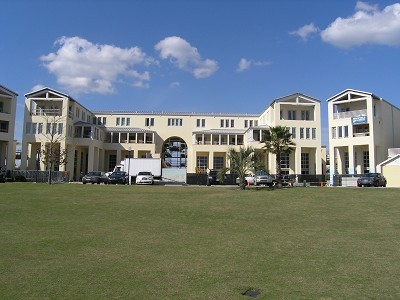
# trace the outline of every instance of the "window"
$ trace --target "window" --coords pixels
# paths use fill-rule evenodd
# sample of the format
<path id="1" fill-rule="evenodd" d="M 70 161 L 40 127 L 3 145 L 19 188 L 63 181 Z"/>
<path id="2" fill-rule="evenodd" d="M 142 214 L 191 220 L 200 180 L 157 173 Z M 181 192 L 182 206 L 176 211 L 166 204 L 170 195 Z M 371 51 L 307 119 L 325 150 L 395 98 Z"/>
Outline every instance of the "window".
<path id="1" fill-rule="evenodd" d="M 258 126 L 258 120 L 255 120 L 254 122 L 254 126 Z"/>
<path id="2" fill-rule="evenodd" d="M 220 157 L 216 156 L 215 158 L 214 156 L 214 161 L 213 165 L 214 163 L 213 169 L 218 170 L 223 169 L 224 167 L 224 157 Z"/>
<path id="3" fill-rule="evenodd" d="M 183 120 L 184 119 L 173 118 L 169 118 L 168 121 L 168 126 L 182 126 Z"/>
<path id="4" fill-rule="evenodd" d="M 121 126 L 125 126 L 125 118 L 123 118 L 125 117 L 121 118 Z"/>
<path id="5" fill-rule="evenodd" d="M 332 127 L 331 129 L 332 139 L 335 139 L 336 137 L 336 127 Z"/>
<path id="6" fill-rule="evenodd" d="M 316 139 L 316 128 L 312 128 L 312 139 Z"/>
<path id="7" fill-rule="evenodd" d="M 112 154 L 110 156 L 109 154 L 109 159 L 108 170 L 111 171 L 113 170 L 116 165 L 117 157 L 116 155 Z"/>
<path id="8" fill-rule="evenodd" d="M 280 160 L 281 164 L 281 168 L 284 169 L 289 169 L 289 154 L 287 153 L 281 153 L 281 158 Z"/>
<path id="9" fill-rule="evenodd" d="M 364 173 L 369 173 L 369 151 L 363 151 L 363 163 Z"/>
<path id="10" fill-rule="evenodd" d="M 4 103 L 2 102 L 0 102 L 0 111 L 1 113 L 5 111 L 3 111 L 4 107 Z"/>
<path id="11" fill-rule="evenodd" d="M 150 127 L 150 126 L 154 126 L 154 118 L 146 118 L 145 121 L 145 126 Z"/>
<path id="12" fill-rule="evenodd" d="M 105 117 L 103 117 L 103 120 L 102 124 L 105 125 L 106 125 L 107 118 Z"/>
<path id="13" fill-rule="evenodd" d="M 234 127 L 234 121 L 232 118 L 231 120 L 227 119 L 221 119 L 220 123 L 220 127 L 222 128 L 227 127 L 225 128 Z"/>
<path id="14" fill-rule="evenodd" d="M 300 128 L 300 139 L 304 139 L 304 128 Z"/>
<path id="15" fill-rule="evenodd" d="M 32 123 L 32 134 L 36 134 L 37 132 L 37 123 Z"/>
<path id="16" fill-rule="evenodd" d="M 58 133 L 59 135 L 63 134 L 63 123 L 59 123 L 58 126 Z"/>
<path id="17" fill-rule="evenodd" d="M 43 132 L 43 123 L 38 123 L 38 134 L 42 134 Z"/>
<path id="18" fill-rule="evenodd" d="M 296 127 L 292 127 L 291 134 L 292 132 L 292 138 L 295 139 L 296 137 Z"/>
<path id="19" fill-rule="evenodd" d="M 251 120 L 249 121 L 250 127 L 253 127 L 253 120 Z"/>
<path id="20" fill-rule="evenodd" d="M 247 128 L 248 128 L 248 120 L 244 120 L 244 127 Z"/>
<path id="21" fill-rule="evenodd" d="M 80 117 L 80 112 L 79 108 L 76 108 L 75 116 L 78 118 Z"/>
<path id="22" fill-rule="evenodd" d="M 51 123 L 47 123 L 46 126 L 46 134 L 50 134 L 51 132 Z"/>
<path id="23" fill-rule="evenodd" d="M 196 122 L 197 127 L 205 127 L 205 119 L 197 119 Z"/>
<path id="24" fill-rule="evenodd" d="M 91 123 L 91 117 L 89 114 L 87 117 L 87 123 Z"/>
<path id="25" fill-rule="evenodd" d="M 120 117 L 117 117 L 116 120 L 116 126 L 120 126 Z"/>
<path id="26" fill-rule="evenodd" d="M 208 165 L 208 156 L 197 156 L 197 168 L 202 170 L 207 171 Z"/>
<path id="27" fill-rule="evenodd" d="M 291 120 L 296 120 L 296 111 L 294 110 L 289 110 L 288 113 L 288 119 Z"/>
<path id="28" fill-rule="evenodd" d="M 280 120 L 284 120 L 283 113 L 282 109 L 280 112 Z"/>
<path id="29" fill-rule="evenodd" d="M 342 126 L 339 126 L 338 129 L 338 138 L 342 138 L 343 136 L 343 130 Z"/>
<path id="30" fill-rule="evenodd" d="M 345 174 L 349 174 L 349 154 L 348 152 L 344 152 L 344 158 L 345 170 Z"/>
<path id="31" fill-rule="evenodd" d="M 28 122 L 26 123 L 25 134 L 30 134 L 31 132 L 31 124 L 32 123 Z"/>
<path id="32" fill-rule="evenodd" d="M 345 126 L 344 127 L 344 137 L 347 138 L 349 133 L 349 130 L 347 129 L 349 129 L 347 125 Z"/>
<path id="33" fill-rule="evenodd" d="M 301 110 L 302 120 L 310 120 L 310 111 L 308 110 L 303 110 L 302 112 Z"/>
<path id="34" fill-rule="evenodd" d="M 130 126 L 130 118 L 126 118 L 126 126 Z"/>
<path id="35" fill-rule="evenodd" d="M 310 139 L 310 128 L 306 128 L 306 139 Z"/>
<path id="36" fill-rule="evenodd" d="M 84 122 L 86 115 L 86 114 L 83 110 L 82 112 L 82 119 Z"/>
<path id="37" fill-rule="evenodd" d="M 303 175 L 309 174 L 309 153 L 301 153 L 301 174 L 305 174 Z"/>

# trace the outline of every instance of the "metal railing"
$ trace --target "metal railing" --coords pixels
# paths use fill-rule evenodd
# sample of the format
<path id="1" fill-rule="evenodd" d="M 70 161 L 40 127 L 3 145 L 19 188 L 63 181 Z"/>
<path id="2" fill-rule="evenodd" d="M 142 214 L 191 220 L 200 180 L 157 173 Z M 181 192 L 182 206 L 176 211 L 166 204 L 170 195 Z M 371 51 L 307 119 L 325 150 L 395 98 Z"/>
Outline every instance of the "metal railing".
<path id="1" fill-rule="evenodd" d="M 37 116 L 61 116 L 62 114 L 61 109 L 35 109 L 33 110 L 32 111 L 32 115 Z"/>
<path id="2" fill-rule="evenodd" d="M 341 119 L 354 117 L 359 116 L 367 116 L 367 109 L 364 109 L 360 110 L 355 110 L 342 112 L 338 112 L 334 113 L 333 118 L 336 119 Z"/>
<path id="3" fill-rule="evenodd" d="M 30 182 L 47 183 L 48 181 L 49 171 L 25 170 L 10 170 L 5 173 L 7 173 L 7 181 L 13 181 Z M 69 182 L 69 172 L 61 171 L 52 171 L 51 174 L 52 179 L 52 183 L 64 183 Z"/>

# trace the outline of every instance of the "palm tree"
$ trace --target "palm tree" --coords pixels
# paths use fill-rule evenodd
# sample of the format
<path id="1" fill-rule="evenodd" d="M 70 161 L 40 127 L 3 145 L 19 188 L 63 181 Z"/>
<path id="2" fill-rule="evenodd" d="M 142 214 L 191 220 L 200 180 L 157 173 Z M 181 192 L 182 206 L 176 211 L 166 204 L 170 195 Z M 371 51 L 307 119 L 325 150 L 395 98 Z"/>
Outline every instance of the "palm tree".
<path id="1" fill-rule="evenodd" d="M 239 180 L 239 186 L 242 191 L 245 187 L 244 183 L 245 181 L 245 175 L 251 171 L 253 167 L 254 163 L 253 157 L 254 151 L 252 147 L 240 147 L 238 152 L 235 148 L 229 148 L 228 151 L 227 156 L 230 161 L 230 167 L 227 169 L 232 173 L 238 174 Z"/>
<path id="2" fill-rule="evenodd" d="M 292 140 L 292 135 L 286 127 L 280 126 L 276 126 L 274 127 L 270 127 L 266 133 L 263 141 L 265 144 L 263 147 L 266 152 L 272 153 L 276 155 L 276 178 L 279 187 L 281 184 L 281 154 L 288 154 L 292 152 L 295 144 Z"/>

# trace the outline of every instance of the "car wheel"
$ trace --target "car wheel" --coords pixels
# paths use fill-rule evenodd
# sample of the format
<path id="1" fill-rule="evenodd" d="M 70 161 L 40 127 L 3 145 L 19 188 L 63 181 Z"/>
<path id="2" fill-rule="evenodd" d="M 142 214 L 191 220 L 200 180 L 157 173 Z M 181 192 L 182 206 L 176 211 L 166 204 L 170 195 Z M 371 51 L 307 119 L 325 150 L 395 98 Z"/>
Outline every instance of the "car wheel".
<path id="1" fill-rule="evenodd" d="M 86 184 L 86 182 L 81 182 L 84 184 Z"/>
<path id="2" fill-rule="evenodd" d="M 356 185 L 359 187 L 362 187 L 362 185 L 360 184 Z"/>

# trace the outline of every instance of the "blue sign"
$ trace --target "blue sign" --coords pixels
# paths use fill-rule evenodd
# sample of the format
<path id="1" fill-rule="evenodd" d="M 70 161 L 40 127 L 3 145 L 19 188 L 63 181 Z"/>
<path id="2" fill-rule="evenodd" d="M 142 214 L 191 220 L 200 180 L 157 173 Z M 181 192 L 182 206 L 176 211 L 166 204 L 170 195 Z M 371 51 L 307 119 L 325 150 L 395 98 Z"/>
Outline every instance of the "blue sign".
<path id="1" fill-rule="evenodd" d="M 356 117 L 352 117 L 352 125 L 368 124 L 367 116 L 358 116 Z"/>

